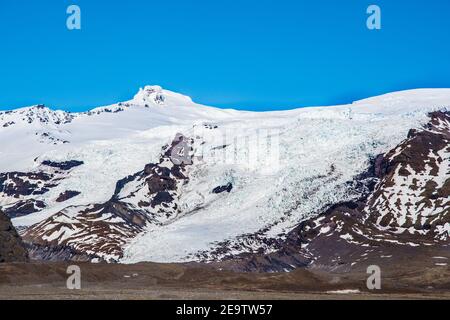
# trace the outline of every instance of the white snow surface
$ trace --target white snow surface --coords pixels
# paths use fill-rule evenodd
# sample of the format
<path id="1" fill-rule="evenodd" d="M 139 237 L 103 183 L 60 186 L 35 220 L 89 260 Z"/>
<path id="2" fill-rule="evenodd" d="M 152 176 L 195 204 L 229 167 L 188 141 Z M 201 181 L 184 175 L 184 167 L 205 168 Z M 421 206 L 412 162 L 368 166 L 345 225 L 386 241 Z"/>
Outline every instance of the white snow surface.
<path id="1" fill-rule="evenodd" d="M 220 109 L 196 104 L 188 97 L 154 86 L 146 86 L 130 101 L 94 109 L 89 112 L 72 114 L 40 107 L 18 109 L 11 112 L 0 112 L 0 172 L 21 171 L 26 172 L 36 169 L 43 160 L 59 161 L 78 160 L 84 161 L 84 165 L 75 168 L 58 186 L 40 197 L 50 205 L 44 211 L 12 220 L 15 226 L 26 227 L 40 222 L 67 207 L 105 202 L 112 196 L 117 181 L 143 169 L 146 164 L 158 161 L 163 146 L 171 142 L 177 132 L 195 138 L 197 148 L 202 150 L 202 158 L 195 159 L 194 164 L 189 167 L 189 183 L 182 188 L 180 202 L 182 210 L 177 217 L 163 225 L 149 225 L 148 230 L 127 244 L 122 262 L 131 263 L 143 261 L 176 262 L 195 260 L 198 252 L 211 252 L 217 244 L 227 240 L 239 245 L 235 252 L 256 250 L 261 244 L 251 242 L 242 236 L 264 229 L 263 234 L 268 237 L 282 237 L 302 220 L 318 214 L 326 205 L 354 198 L 344 184 L 366 169 L 370 158 L 388 151 L 405 139 L 410 128 L 419 128 L 428 121 L 427 113 L 437 110 L 450 110 L 450 89 L 426 89 L 398 92 L 355 102 L 349 105 L 304 108 L 288 111 L 266 112 L 252 112 Z M 55 203 L 48 199 L 66 190 L 76 190 L 82 194 L 63 203 Z M 212 189 L 232 182 L 233 188 L 230 193 L 214 194 Z M 268 140 L 271 147 L 268 155 L 266 148 Z"/>

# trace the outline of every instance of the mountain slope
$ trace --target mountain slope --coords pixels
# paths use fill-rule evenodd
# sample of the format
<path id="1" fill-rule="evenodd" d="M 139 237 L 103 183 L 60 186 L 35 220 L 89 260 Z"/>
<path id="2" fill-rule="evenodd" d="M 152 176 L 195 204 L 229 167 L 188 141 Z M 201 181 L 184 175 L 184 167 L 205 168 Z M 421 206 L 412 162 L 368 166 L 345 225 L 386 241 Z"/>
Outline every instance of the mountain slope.
<path id="1" fill-rule="evenodd" d="M 117 261 L 123 257 L 123 246 L 138 234 L 144 231 L 145 227 L 151 224 L 160 225 L 173 218 L 180 212 L 178 204 L 178 195 L 181 185 L 186 182 L 186 164 L 171 156 L 178 147 L 177 153 L 189 153 L 191 149 L 189 140 L 181 135 L 177 135 L 171 145 L 164 148 L 164 153 L 161 157 L 159 163 L 152 163 L 145 166 L 144 170 L 118 181 L 113 197 L 105 203 L 68 207 L 47 219 L 31 227 L 24 232 L 23 237 L 28 243 L 33 257 L 42 259 L 101 260 L 112 262 Z"/>
<path id="2" fill-rule="evenodd" d="M 407 139 L 389 152 L 374 159 L 370 168 L 356 179 L 356 187 L 361 190 L 361 197 L 353 201 L 336 203 L 316 217 L 303 221 L 289 233 L 285 241 L 279 242 L 277 250 L 269 254 L 240 255 L 236 257 L 231 256 L 219 265 L 243 271 L 285 271 L 304 266 L 337 270 L 345 270 L 370 265 L 370 261 L 378 265 L 393 264 L 402 256 L 412 256 L 426 266 L 445 265 L 450 258 L 450 153 L 450 113 L 436 112 L 430 115 L 430 121 L 422 130 L 412 130 Z"/>
<path id="3" fill-rule="evenodd" d="M 380 233 L 397 233 L 414 232 L 431 237 L 440 245 L 447 243 L 448 185 L 448 121 L 446 112 L 450 105 L 450 90 L 420 90 L 396 93 L 364 100 L 349 105 L 300 109 L 288 111 L 259 113 L 217 109 L 196 104 L 189 98 L 152 85 L 140 90 L 132 100 L 78 114 L 69 114 L 70 121 L 38 121 L 17 126 L 0 127 L 0 137 L 3 145 L 0 169 L 0 207 L 9 215 L 28 243 L 34 256 L 39 258 L 119 261 L 129 263 L 143 261 L 170 262 L 201 261 L 228 261 L 247 253 L 263 257 L 281 252 L 301 225 L 347 202 L 362 218 L 361 225 L 377 225 Z M 41 143 L 38 132 L 45 132 L 64 143 Z M 312 263 L 307 254 L 292 265 Z M 188 148 L 177 142 L 176 136 L 190 143 Z M 375 192 L 374 186 L 382 177 L 384 182 Z M 427 245 L 420 238 L 419 245 Z"/>
<path id="4" fill-rule="evenodd" d="M 0 211 L 0 263 L 9 262 L 23 262 L 28 260 L 27 252 L 19 236 L 8 218 L 4 213 Z"/>

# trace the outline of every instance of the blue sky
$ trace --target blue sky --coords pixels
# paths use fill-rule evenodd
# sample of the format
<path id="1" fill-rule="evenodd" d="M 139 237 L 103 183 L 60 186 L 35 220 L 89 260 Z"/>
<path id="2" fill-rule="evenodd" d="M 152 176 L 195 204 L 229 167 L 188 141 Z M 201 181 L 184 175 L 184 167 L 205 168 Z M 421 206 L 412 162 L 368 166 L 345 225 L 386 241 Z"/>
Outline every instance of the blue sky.
<path id="1" fill-rule="evenodd" d="M 284 109 L 312 105 L 326 105 L 350 102 L 357 99 L 397 90 L 422 87 L 450 87 L 450 0 L 340 0 L 317 0 L 313 1 L 293 0 L 242 0 L 238 1 L 210 0 L 139 0 L 117 1 L 95 0 L 31 0 L 27 1 L 1 0 L 0 5 L 0 110 L 41 103 L 71 111 L 78 111 L 131 98 L 141 85 L 154 84 L 192 96 L 196 102 L 222 107 L 256 110 Z M 371 31 L 366 28 L 366 9 L 371 4 L 378 4 L 382 10 L 382 31 Z M 82 11 L 82 31 L 69 31 L 66 27 L 66 9 L 71 4 L 79 5 Z"/>

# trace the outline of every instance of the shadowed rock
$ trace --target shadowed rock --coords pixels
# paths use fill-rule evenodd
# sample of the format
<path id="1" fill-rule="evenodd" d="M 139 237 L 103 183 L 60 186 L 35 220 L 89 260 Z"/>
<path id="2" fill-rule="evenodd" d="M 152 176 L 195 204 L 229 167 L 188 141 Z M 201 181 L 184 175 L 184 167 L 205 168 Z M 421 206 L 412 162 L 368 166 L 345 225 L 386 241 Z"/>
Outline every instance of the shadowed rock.
<path id="1" fill-rule="evenodd" d="M 21 239 L 15 229 L 12 225 L 9 219 L 4 213 L 0 211 L 0 263 L 9 262 L 24 262 L 28 260 L 28 255 L 26 250 L 23 244 Z"/>

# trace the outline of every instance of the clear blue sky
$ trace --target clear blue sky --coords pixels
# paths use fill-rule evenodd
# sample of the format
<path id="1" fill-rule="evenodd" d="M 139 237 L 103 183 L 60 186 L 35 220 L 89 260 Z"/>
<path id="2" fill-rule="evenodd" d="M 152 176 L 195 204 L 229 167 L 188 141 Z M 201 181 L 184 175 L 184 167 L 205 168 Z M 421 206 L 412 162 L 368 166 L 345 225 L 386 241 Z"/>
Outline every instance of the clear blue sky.
<path id="1" fill-rule="evenodd" d="M 312 105 L 323 105 L 343 103 L 387 92 L 418 87 L 450 87 L 450 1 L 446 0 L 269 0 L 157 0 L 131 0 L 117 1 L 95 0 L 32 0 L 26 1 L 0 0 L 0 110 L 41 103 L 56 108 L 78 111 L 131 98 L 141 85 L 158 84 L 169 89 L 191 95 L 197 102 L 222 107 L 257 110 L 283 109 Z M 366 8 L 371 4 L 378 4 L 382 10 L 383 30 L 370 32 L 366 27 Z M 71 4 L 80 5 L 82 12 L 82 31 L 69 31 L 66 27 L 66 8 Z"/>

